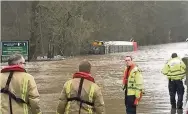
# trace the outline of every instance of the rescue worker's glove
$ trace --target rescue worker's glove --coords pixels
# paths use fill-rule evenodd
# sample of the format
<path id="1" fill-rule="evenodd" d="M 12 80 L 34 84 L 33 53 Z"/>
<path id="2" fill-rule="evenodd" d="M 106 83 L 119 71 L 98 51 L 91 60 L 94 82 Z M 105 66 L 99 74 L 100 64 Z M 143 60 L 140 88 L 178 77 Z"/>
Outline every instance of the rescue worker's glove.
<path id="1" fill-rule="evenodd" d="M 142 97 L 143 93 L 144 92 L 140 92 L 140 93 L 139 97 L 137 97 L 135 98 L 134 105 L 138 105 L 138 104 Z"/>
<path id="2" fill-rule="evenodd" d="M 138 103 L 140 99 L 139 98 L 135 98 L 134 105 L 138 105 Z"/>

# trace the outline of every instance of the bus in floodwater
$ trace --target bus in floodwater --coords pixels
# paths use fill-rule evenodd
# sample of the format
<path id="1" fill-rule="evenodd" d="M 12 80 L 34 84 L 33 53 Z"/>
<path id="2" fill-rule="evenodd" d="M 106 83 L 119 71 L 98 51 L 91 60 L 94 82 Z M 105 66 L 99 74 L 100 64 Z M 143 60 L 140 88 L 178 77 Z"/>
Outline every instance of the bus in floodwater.
<path id="1" fill-rule="evenodd" d="M 123 52 L 136 51 L 138 46 L 137 47 L 137 42 L 125 41 L 94 41 L 93 43 L 92 41 L 90 52 L 88 53 L 93 54 L 103 54 L 114 53 Z"/>

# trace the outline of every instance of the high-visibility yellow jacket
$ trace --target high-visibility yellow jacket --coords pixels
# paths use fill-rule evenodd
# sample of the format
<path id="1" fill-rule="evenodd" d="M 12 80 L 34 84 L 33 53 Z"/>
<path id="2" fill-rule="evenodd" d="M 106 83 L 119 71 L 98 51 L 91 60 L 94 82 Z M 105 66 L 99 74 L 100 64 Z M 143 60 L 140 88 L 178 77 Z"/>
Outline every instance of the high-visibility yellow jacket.
<path id="1" fill-rule="evenodd" d="M 125 81 L 127 76 L 126 75 L 128 74 L 124 74 L 124 86 L 126 86 L 127 90 L 126 89 L 128 97 L 130 95 L 135 95 L 136 98 L 139 99 L 141 98 L 143 90 L 143 78 L 141 72 L 137 66 L 133 65 L 132 67 L 131 65 L 130 72 L 129 70 L 127 81 Z M 123 73 L 126 73 L 127 68 L 125 68 L 125 72 Z"/>
<path id="2" fill-rule="evenodd" d="M 170 59 L 169 58 L 168 62 L 167 62 L 162 70 L 162 73 L 168 77 L 168 79 L 179 80 L 179 79 L 183 79 L 185 76 L 186 66 L 182 60 L 178 57 Z"/>
<path id="3" fill-rule="evenodd" d="M 80 98 L 85 101 L 92 102 L 94 103 L 94 106 L 86 105 L 88 104 L 82 103 L 81 109 L 80 106 L 80 102 L 75 100 L 71 101 L 68 101 L 68 98 L 72 98 L 77 96 L 78 92 L 78 88 L 80 83 L 80 78 L 73 78 L 65 83 L 59 99 L 58 105 L 57 109 L 56 114 L 79 114 L 79 109 L 81 110 L 81 114 L 105 114 L 105 111 L 104 102 L 100 87 L 96 84 L 93 82 L 86 79 L 84 79 L 81 93 Z"/>
<path id="4" fill-rule="evenodd" d="M 16 97 L 23 99 L 26 103 L 19 103 L 14 100 L 15 99 L 11 99 L 12 105 L 13 114 L 42 114 L 39 105 L 39 94 L 37 88 L 37 86 L 35 82 L 34 77 L 27 73 L 26 72 L 14 71 L 13 76 L 9 85 L 9 91 L 13 93 Z M 8 95 L 4 93 L 0 93 L 0 114 L 10 114 L 9 101 L 9 97 Z M 9 76 L 10 72 L 2 72 L 4 73 L 0 73 L 0 89 L 5 88 L 6 83 Z M 27 103 L 29 104 L 26 104 Z"/>

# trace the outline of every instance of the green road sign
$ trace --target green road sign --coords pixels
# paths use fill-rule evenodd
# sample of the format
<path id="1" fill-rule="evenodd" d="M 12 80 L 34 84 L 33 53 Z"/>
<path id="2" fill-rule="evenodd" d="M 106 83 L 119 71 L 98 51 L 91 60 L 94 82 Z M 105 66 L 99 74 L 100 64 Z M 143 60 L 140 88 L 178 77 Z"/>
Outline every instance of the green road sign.
<path id="1" fill-rule="evenodd" d="M 20 54 L 23 55 L 26 61 L 28 61 L 29 51 L 29 42 L 27 41 L 2 41 L 1 46 L 1 60 L 2 62 L 6 62 L 8 59 L 10 55 L 18 53 L 16 54 Z"/>

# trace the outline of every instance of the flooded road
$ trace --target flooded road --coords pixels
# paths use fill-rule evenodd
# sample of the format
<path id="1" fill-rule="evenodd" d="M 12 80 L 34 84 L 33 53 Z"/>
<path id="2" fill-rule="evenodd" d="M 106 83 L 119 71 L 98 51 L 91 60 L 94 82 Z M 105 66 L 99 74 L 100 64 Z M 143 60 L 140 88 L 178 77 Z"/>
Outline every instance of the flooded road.
<path id="1" fill-rule="evenodd" d="M 124 94 L 121 88 L 121 85 L 124 67 L 125 66 L 124 57 L 127 55 L 132 55 L 134 59 L 141 69 L 143 73 L 144 81 L 145 94 L 137 110 L 138 114 L 171 114 L 168 89 L 167 84 L 168 86 L 168 81 L 166 77 L 161 74 L 161 70 L 166 61 L 170 58 L 172 52 L 176 52 L 182 58 L 188 51 L 188 44 L 184 43 L 174 43 L 172 44 L 167 44 L 151 46 L 144 46 L 139 48 L 139 51 L 135 52 L 131 52 L 117 53 L 106 55 L 97 55 L 81 56 L 73 58 L 69 58 L 64 60 L 59 61 L 37 62 L 31 62 L 27 64 L 27 68 L 29 73 L 30 73 L 34 76 L 38 86 L 39 91 L 41 95 L 41 106 L 44 114 L 54 114 L 57 104 L 60 93 L 66 80 L 71 79 L 73 73 L 77 71 L 78 65 L 81 60 L 87 59 L 91 62 L 93 66 L 92 70 L 92 74 L 95 78 L 96 82 L 103 88 L 103 92 L 106 106 L 106 114 L 125 114 L 124 99 Z M 186 93 L 183 97 L 186 98 Z M 185 104 L 185 98 L 184 100 L 184 106 Z"/>

